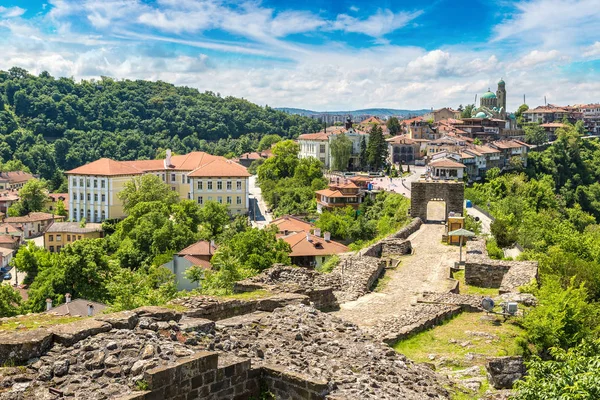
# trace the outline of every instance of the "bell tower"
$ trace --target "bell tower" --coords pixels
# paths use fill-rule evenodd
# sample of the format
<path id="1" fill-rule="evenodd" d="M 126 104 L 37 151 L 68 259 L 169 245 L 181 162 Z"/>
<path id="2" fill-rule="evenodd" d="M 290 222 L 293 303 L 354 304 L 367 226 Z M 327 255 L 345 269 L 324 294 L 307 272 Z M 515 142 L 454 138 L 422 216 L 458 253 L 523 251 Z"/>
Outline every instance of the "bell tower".
<path id="1" fill-rule="evenodd" d="M 496 94 L 498 100 L 497 102 L 497 106 L 499 109 L 502 108 L 503 112 L 501 113 L 506 114 L 506 92 L 505 83 L 503 79 L 501 77 L 501 79 L 498 83 L 498 88 Z"/>

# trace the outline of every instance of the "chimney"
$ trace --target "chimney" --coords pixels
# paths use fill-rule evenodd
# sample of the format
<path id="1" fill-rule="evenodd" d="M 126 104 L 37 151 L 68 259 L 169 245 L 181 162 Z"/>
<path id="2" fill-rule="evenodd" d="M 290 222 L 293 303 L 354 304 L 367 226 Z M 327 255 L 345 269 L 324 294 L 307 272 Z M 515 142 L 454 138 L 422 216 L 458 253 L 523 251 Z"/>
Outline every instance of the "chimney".
<path id="1" fill-rule="evenodd" d="M 169 149 L 166 150 L 165 167 L 167 167 L 171 166 L 171 150 Z"/>
<path id="2" fill-rule="evenodd" d="M 65 296 L 65 301 L 66 303 L 70 303 L 71 301 L 71 295 L 70 293 L 66 293 Z"/>
<path id="3" fill-rule="evenodd" d="M 46 300 L 46 309 L 47 311 L 51 309 L 52 309 L 52 299 L 48 298 Z"/>
<path id="4" fill-rule="evenodd" d="M 321 235 L 321 230 L 320 228 L 316 228 L 314 231 L 314 235 L 318 237 L 322 236 Z"/>
<path id="5" fill-rule="evenodd" d="M 88 317 L 89 317 L 93 316 L 94 312 L 94 306 L 90 303 L 88 303 L 87 306 L 87 313 Z"/>
<path id="6" fill-rule="evenodd" d="M 8 235 L 8 227 L 5 227 L 5 231 Z"/>
<path id="7" fill-rule="evenodd" d="M 311 242 L 310 233 L 308 232 L 306 232 L 306 240 L 309 242 Z"/>
<path id="8" fill-rule="evenodd" d="M 212 250 L 215 246 L 215 241 L 213 240 L 210 241 L 209 250 L 209 254 L 212 254 Z"/>
<path id="9" fill-rule="evenodd" d="M 331 241 L 330 240 L 330 236 L 331 236 L 330 232 L 325 232 L 324 235 L 324 240 L 327 242 Z"/>

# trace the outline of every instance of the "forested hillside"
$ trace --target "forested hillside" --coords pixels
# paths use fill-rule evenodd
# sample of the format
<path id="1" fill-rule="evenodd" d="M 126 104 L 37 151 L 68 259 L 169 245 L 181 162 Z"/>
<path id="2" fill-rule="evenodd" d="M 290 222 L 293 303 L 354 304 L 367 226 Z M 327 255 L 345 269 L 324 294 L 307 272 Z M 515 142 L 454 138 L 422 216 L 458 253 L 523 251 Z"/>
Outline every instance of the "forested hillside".
<path id="1" fill-rule="evenodd" d="M 35 76 L 20 68 L 12 68 L 8 71 L 0 71 L 0 158 L 5 162 L 13 158 L 21 161 L 34 172 L 50 180 L 57 169 L 67 170 L 101 157 L 109 157 L 121 160 L 152 158 L 161 150 L 168 148 L 179 154 L 194 150 L 200 150 L 222 155 L 235 155 L 255 150 L 261 137 L 267 134 L 277 134 L 284 137 L 294 137 L 301 133 L 319 130 L 319 121 L 259 106 L 239 98 L 221 96 L 211 92 L 202 93 L 193 88 L 176 86 L 163 82 L 116 80 L 104 77 L 98 80 L 77 82 L 70 78 L 55 78 L 45 72 Z"/>

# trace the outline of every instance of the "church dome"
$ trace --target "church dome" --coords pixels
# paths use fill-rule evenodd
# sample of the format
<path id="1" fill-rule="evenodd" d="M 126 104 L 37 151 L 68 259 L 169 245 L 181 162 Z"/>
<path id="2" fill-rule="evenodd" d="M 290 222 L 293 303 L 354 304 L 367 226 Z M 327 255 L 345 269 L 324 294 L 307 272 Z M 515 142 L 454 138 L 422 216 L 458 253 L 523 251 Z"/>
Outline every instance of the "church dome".
<path id="1" fill-rule="evenodd" d="M 487 118 L 487 115 L 483 112 L 478 112 L 475 117 L 476 118 Z"/>
<path id="2" fill-rule="evenodd" d="M 492 92 L 488 90 L 488 92 L 484 93 L 482 96 L 483 99 L 495 99 L 496 97 L 496 95 Z"/>
<path id="3" fill-rule="evenodd" d="M 498 85 L 504 85 L 505 83 L 505 81 L 501 78 L 499 82 L 498 81 Z"/>

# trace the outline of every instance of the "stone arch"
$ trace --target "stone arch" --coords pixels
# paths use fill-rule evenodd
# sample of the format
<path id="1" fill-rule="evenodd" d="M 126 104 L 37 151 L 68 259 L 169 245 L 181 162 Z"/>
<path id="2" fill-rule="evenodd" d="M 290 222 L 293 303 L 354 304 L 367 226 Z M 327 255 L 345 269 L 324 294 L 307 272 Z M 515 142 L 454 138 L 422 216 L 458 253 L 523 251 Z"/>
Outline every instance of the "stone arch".
<path id="1" fill-rule="evenodd" d="M 464 202 L 464 182 L 434 181 L 420 181 L 411 183 L 411 217 L 420 217 L 422 221 L 427 221 L 427 206 L 429 202 L 433 200 L 438 201 L 445 201 L 446 205 L 446 213 L 445 220 L 447 220 L 448 213 L 452 212 L 462 214 Z"/>

